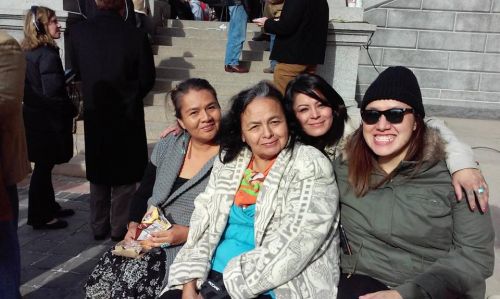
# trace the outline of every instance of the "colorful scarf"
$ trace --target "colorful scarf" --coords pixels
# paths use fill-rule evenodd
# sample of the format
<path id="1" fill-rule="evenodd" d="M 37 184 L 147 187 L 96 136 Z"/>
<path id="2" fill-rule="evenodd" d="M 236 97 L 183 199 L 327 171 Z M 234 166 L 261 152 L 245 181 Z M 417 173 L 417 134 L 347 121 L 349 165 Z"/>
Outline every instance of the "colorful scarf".
<path id="1" fill-rule="evenodd" d="M 261 188 L 261 186 L 274 163 L 275 159 L 270 161 L 263 173 L 252 170 L 253 166 L 254 159 L 253 156 L 247 168 L 245 171 L 238 190 L 236 193 L 234 203 L 238 206 L 246 207 L 256 203 L 257 196 Z"/>

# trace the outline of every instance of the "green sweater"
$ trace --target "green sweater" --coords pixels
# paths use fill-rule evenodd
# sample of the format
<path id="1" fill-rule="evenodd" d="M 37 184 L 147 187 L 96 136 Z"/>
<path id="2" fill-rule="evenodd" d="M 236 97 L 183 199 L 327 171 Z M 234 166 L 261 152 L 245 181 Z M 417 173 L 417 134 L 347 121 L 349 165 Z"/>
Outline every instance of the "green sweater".
<path id="1" fill-rule="evenodd" d="M 424 163 L 415 175 L 415 162 L 402 162 L 396 170 L 395 178 L 376 189 L 370 191 L 364 196 L 357 199 L 347 180 L 346 154 L 335 161 L 335 170 L 340 194 L 341 214 L 341 222 L 346 232 L 353 255 L 341 254 L 341 267 L 343 273 L 353 273 L 367 275 L 379 280 L 400 293 L 404 299 L 415 298 L 448 298 L 454 294 L 461 298 L 484 298 L 485 288 L 485 279 L 492 274 L 494 262 L 494 233 L 489 212 L 484 214 L 470 211 L 466 200 L 458 202 L 455 197 L 450 175 L 444 160 L 443 143 L 434 131 L 428 130 Z M 383 177 L 382 171 L 375 171 L 372 176 L 372 181 L 380 181 Z"/>

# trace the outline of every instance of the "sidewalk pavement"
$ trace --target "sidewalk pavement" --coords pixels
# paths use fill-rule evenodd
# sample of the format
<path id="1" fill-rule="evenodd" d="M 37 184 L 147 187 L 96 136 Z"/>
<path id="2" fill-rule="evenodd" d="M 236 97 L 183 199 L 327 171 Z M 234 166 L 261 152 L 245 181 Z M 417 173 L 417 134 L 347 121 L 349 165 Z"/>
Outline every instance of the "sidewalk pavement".
<path id="1" fill-rule="evenodd" d="M 22 269 L 21 276 L 21 292 L 24 298 L 62 298 L 75 299 L 84 298 L 83 287 L 87 277 L 102 254 L 114 244 L 111 240 L 99 241 L 94 241 L 88 224 L 89 214 L 89 184 L 85 179 L 72 177 L 54 176 L 54 187 L 57 201 L 65 208 L 75 209 L 77 215 L 67 218 L 69 224 L 68 228 L 54 231 L 34 231 L 31 227 L 26 225 L 28 198 L 28 190 L 29 178 L 18 185 L 20 202 L 19 236 L 21 248 Z M 446 118 L 447 123 L 461 139 L 473 146 L 476 157 L 489 184 L 490 190 L 490 208 L 497 236 L 495 244 L 496 258 L 494 275 L 487 280 L 487 296 L 500 293 L 500 138 L 500 121 L 493 121 Z"/>

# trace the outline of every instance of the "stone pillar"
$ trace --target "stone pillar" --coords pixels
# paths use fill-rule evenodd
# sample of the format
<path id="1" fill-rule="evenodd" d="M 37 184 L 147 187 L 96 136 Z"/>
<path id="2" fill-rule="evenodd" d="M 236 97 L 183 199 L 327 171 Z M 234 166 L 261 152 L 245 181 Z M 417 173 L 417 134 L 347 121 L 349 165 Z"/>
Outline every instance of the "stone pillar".
<path id="1" fill-rule="evenodd" d="M 324 64 L 318 67 L 318 73 L 328 81 L 344 99 L 347 105 L 356 105 L 355 100 L 359 55 L 361 46 L 366 45 L 370 37 L 376 29 L 376 26 L 363 22 L 363 8 L 347 8 L 345 0 L 329 0 L 330 16 L 330 20 L 326 51 Z"/>
<path id="2" fill-rule="evenodd" d="M 360 47 L 366 44 L 370 36 L 375 30 L 376 26 L 365 23 L 341 23 L 331 22 L 327 42 L 327 49 L 325 57 L 325 63 L 318 67 L 318 73 L 328 81 L 344 99 L 348 105 L 354 105 L 357 78 Z"/>

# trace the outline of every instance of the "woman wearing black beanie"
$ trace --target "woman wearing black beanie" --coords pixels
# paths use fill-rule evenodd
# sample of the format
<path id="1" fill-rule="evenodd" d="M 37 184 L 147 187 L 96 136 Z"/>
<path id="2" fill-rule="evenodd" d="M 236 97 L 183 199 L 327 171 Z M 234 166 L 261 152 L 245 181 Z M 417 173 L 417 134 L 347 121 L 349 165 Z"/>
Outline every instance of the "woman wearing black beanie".
<path id="1" fill-rule="evenodd" d="M 362 125 L 348 139 L 342 155 L 336 160 L 335 171 L 340 194 L 342 231 L 345 250 L 341 254 L 341 267 L 342 271 L 337 298 L 358 298 L 362 299 L 393 298 L 485 298 L 485 279 L 492 274 L 494 261 L 494 233 L 489 212 L 477 213 L 470 211 L 467 203 L 456 199 L 451 177 L 446 165 L 445 143 L 437 131 L 427 127 L 423 119 L 425 112 L 417 79 L 409 69 L 402 67 L 391 67 L 384 71 L 368 89 L 361 104 Z M 475 191 L 478 197 L 484 196 L 485 186 Z"/>

